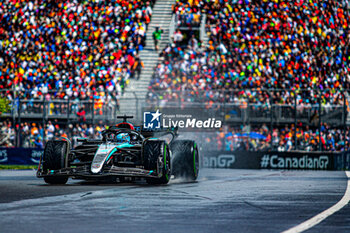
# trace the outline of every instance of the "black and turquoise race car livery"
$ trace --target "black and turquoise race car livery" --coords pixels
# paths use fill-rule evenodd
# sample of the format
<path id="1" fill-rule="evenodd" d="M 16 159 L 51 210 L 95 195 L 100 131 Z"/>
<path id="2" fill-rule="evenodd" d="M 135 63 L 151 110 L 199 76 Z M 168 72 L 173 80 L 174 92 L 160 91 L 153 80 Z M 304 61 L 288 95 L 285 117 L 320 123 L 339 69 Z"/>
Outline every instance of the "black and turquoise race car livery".
<path id="1" fill-rule="evenodd" d="M 69 177 L 77 179 L 103 179 L 116 178 L 115 180 L 123 181 L 126 178 L 133 179 L 137 177 L 145 178 L 148 184 L 164 184 L 168 183 L 171 177 L 183 177 L 190 180 L 197 180 L 199 169 L 199 151 L 196 143 L 191 140 L 181 140 L 177 139 L 178 134 L 176 129 L 165 129 L 154 131 L 145 131 L 140 127 L 135 127 L 126 120 L 131 116 L 123 116 L 124 121 L 103 131 L 101 140 L 85 139 L 78 139 L 79 145 L 72 149 L 70 139 L 64 138 L 55 138 L 47 143 L 43 154 L 41 157 L 37 173 L 37 177 L 44 178 L 45 182 L 51 184 L 65 184 Z"/>

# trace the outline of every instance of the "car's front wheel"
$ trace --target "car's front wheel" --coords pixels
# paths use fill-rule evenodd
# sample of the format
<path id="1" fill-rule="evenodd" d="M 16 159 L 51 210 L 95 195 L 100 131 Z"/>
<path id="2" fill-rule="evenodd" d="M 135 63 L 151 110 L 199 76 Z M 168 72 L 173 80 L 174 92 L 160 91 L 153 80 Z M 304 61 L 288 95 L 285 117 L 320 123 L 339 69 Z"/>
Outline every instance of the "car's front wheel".
<path id="1" fill-rule="evenodd" d="M 147 184 L 166 184 L 169 182 L 171 174 L 171 166 L 170 153 L 169 146 L 163 141 L 149 140 L 144 143 L 143 152 L 144 168 L 151 171 L 151 172 L 161 176 L 158 178 L 146 178 Z"/>
<path id="2" fill-rule="evenodd" d="M 67 151 L 68 143 L 65 141 L 57 141 L 51 140 L 53 141 L 48 141 L 45 147 L 43 157 L 43 170 L 46 172 L 52 170 L 57 170 L 65 167 L 65 162 Z M 68 181 L 68 177 L 64 176 L 44 176 L 44 181 L 49 184 L 64 184 Z"/>

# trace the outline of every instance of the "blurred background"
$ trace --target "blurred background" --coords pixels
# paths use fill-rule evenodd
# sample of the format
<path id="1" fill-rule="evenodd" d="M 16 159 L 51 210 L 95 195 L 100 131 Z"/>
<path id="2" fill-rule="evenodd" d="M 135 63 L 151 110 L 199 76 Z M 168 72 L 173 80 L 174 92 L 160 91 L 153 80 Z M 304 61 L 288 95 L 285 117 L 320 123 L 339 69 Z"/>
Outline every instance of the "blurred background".
<path id="1" fill-rule="evenodd" d="M 202 150 L 237 151 L 345 151 L 349 150 L 350 32 L 349 20 L 350 6 L 349 0 L 335 1 L 310 1 L 196 0 L 132 0 L 80 1 L 5 0 L 0 3 L 0 146 L 4 148 L 17 147 L 43 148 L 48 140 L 56 136 L 70 137 L 73 142 L 79 137 L 100 138 L 100 132 L 108 126 L 116 123 L 116 116 L 120 114 L 133 114 L 135 124 L 142 124 L 143 111 L 151 109 L 165 109 L 207 115 L 223 121 L 223 127 L 218 131 L 191 132 L 191 136 L 200 142 Z"/>

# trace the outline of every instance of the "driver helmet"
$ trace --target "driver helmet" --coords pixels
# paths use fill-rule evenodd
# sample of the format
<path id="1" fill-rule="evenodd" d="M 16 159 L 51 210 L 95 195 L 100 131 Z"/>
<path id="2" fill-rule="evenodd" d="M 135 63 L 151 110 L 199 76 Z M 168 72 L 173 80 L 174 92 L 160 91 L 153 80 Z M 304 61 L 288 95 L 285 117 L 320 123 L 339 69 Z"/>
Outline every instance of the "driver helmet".
<path id="1" fill-rule="evenodd" d="M 130 137 L 128 133 L 121 133 L 117 135 L 116 138 L 117 142 L 128 142 L 129 144 L 130 140 Z"/>

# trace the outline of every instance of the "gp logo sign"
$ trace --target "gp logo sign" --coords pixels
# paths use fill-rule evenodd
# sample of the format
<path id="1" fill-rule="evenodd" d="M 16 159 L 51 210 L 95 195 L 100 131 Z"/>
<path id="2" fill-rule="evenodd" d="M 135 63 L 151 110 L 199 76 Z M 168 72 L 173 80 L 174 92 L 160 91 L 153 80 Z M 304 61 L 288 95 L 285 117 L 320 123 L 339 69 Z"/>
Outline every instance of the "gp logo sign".
<path id="1" fill-rule="evenodd" d="M 8 161 L 8 158 L 7 151 L 5 148 L 4 150 L 0 150 L 0 163 L 4 163 Z"/>
<path id="2" fill-rule="evenodd" d="M 42 151 L 32 150 L 31 157 L 31 161 L 34 163 L 39 164 L 41 155 L 42 155 L 44 151 Z"/>
<path id="3" fill-rule="evenodd" d="M 218 156 L 212 156 L 204 157 L 203 159 L 203 163 L 204 167 L 213 168 L 230 168 L 231 166 L 235 161 L 235 156 L 231 154 L 221 154 Z"/>
<path id="4" fill-rule="evenodd" d="M 305 155 L 301 157 L 283 157 L 276 155 L 270 155 L 266 154 L 261 157 L 260 164 L 261 168 L 269 168 L 290 169 L 327 169 L 328 167 L 329 161 L 329 157 L 325 155 L 316 157 L 310 157 L 306 155 Z"/>

